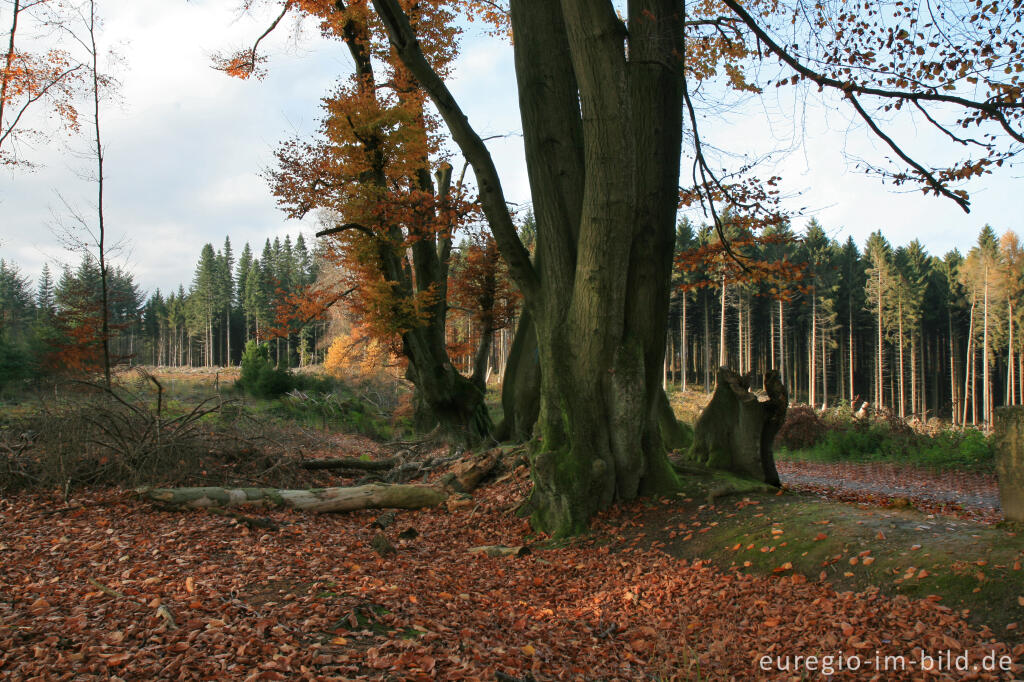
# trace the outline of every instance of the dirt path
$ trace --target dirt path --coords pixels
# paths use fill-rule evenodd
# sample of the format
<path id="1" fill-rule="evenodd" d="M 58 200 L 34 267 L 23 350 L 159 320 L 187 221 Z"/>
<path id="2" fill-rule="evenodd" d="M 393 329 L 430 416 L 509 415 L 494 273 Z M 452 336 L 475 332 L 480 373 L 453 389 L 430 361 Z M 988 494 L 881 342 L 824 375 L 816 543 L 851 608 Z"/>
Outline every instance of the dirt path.
<path id="1" fill-rule="evenodd" d="M 1000 504 L 996 477 L 992 474 L 930 471 L 910 466 L 901 466 L 888 463 L 848 463 L 778 462 L 778 469 L 784 485 L 794 488 L 857 494 L 864 493 L 874 496 L 905 499 L 915 505 L 946 507 L 951 505 L 992 515 L 1000 516 Z"/>

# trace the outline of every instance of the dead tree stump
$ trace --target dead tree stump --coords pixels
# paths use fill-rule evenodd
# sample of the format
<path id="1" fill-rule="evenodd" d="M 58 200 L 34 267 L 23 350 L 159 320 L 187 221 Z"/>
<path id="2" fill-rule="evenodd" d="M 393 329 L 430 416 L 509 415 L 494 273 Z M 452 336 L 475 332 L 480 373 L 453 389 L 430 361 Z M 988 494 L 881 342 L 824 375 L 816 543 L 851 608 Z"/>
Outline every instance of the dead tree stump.
<path id="1" fill-rule="evenodd" d="M 772 447 L 775 436 L 783 424 L 788 403 L 787 392 L 777 372 L 771 371 L 764 377 L 765 398 L 750 392 L 748 379 L 725 367 L 718 370 L 716 388 L 711 400 L 695 424 L 693 445 L 688 457 L 710 468 L 723 470 L 780 487 L 780 480 L 775 466 Z"/>

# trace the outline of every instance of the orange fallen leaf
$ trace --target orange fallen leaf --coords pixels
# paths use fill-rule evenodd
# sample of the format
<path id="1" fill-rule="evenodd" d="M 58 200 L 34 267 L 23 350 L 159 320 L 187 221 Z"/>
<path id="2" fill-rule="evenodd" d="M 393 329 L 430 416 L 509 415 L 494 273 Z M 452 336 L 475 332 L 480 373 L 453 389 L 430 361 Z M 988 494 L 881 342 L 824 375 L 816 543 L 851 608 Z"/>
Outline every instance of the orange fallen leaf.
<path id="1" fill-rule="evenodd" d="M 536 653 L 536 649 L 532 645 L 528 644 L 522 647 L 521 649 L 523 653 L 529 656 L 534 656 Z"/>
<path id="2" fill-rule="evenodd" d="M 827 534 L 819 532 L 814 538 L 814 541 L 820 541 L 824 540 L 828 537 Z"/>
<path id="3" fill-rule="evenodd" d="M 194 592 L 194 579 L 192 576 L 188 576 L 185 580 L 185 587 L 186 591 L 190 594 Z"/>
<path id="4" fill-rule="evenodd" d="M 783 564 L 773 569 L 773 573 L 779 573 L 787 571 L 792 569 L 792 563 L 787 561 Z"/>
<path id="5" fill-rule="evenodd" d="M 869 556 L 862 558 L 862 564 L 866 566 L 872 564 L 875 560 L 875 558 L 870 556 Z"/>
<path id="6" fill-rule="evenodd" d="M 106 665 L 111 666 L 117 666 L 122 664 L 128 660 L 132 655 L 128 653 L 119 653 L 121 654 L 116 654 L 105 659 Z"/>

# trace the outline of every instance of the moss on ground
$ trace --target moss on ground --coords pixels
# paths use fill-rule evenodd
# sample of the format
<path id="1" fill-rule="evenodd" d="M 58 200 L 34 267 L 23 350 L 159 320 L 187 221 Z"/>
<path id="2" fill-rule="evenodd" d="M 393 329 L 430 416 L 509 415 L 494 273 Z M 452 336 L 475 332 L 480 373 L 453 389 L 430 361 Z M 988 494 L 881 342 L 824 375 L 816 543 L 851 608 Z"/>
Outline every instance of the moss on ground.
<path id="1" fill-rule="evenodd" d="M 684 477 L 684 492 L 658 503 L 648 502 L 643 529 L 620 531 L 630 543 L 638 537 L 678 558 L 710 560 L 723 571 L 786 576 L 801 574 L 809 580 L 828 581 L 839 591 L 861 591 L 874 586 L 886 595 L 933 599 L 961 613 L 976 626 L 986 625 L 1007 642 L 1024 641 L 1014 623 L 1024 622 L 1024 569 L 1024 528 L 1006 524 L 987 525 L 951 517 L 925 514 L 910 507 L 875 507 L 828 501 L 809 495 L 786 492 L 778 495 L 752 492 L 718 498 L 708 505 L 708 493 L 716 485 L 712 479 Z"/>

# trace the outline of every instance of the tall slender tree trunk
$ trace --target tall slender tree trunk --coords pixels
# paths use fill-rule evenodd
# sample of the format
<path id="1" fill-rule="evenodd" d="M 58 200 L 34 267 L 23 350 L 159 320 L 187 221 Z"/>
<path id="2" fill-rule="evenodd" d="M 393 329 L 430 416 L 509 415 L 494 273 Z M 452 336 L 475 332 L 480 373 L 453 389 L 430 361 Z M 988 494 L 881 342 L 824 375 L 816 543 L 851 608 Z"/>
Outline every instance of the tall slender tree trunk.
<path id="1" fill-rule="evenodd" d="M 1009 325 L 1007 372 L 1007 394 L 1005 402 L 1008 405 L 1013 405 L 1015 393 L 1014 338 L 1013 313 L 1013 307 L 1012 300 L 1008 300 L 1008 327 Z"/>
<path id="2" fill-rule="evenodd" d="M 876 356 L 877 360 L 876 365 L 876 405 L 879 410 L 884 407 L 884 357 L 883 334 L 883 309 L 881 274 L 880 271 L 877 275 L 876 291 L 877 293 L 877 345 Z"/>
<path id="3" fill-rule="evenodd" d="M 784 327 L 784 305 L 781 299 L 778 302 L 779 339 L 779 359 L 778 370 L 781 376 L 786 377 L 785 368 L 785 351 L 784 336 L 785 332 Z M 791 382 L 789 386 L 794 386 Z"/>
<path id="4" fill-rule="evenodd" d="M 727 366 L 726 325 L 727 280 L 723 274 L 721 281 L 720 329 L 719 340 L 718 366 Z"/>
<path id="5" fill-rule="evenodd" d="M 902 300 L 897 303 L 898 327 L 898 368 L 899 375 L 898 380 L 899 402 L 899 408 L 898 413 L 901 419 L 905 419 L 906 415 L 905 390 L 904 346 L 904 328 L 903 323 Z"/>
<path id="6" fill-rule="evenodd" d="M 225 366 L 231 366 L 231 355 L 230 332 L 230 306 L 225 307 L 225 343 L 226 347 L 225 362 Z"/>
<path id="7" fill-rule="evenodd" d="M 680 347 L 681 383 L 681 389 L 684 393 L 687 389 L 688 353 L 687 326 L 687 309 L 688 309 L 686 292 L 683 292 L 682 299 L 682 312 L 680 320 L 680 334 L 681 342 Z"/>
<path id="8" fill-rule="evenodd" d="M 812 297 L 809 352 L 808 375 L 808 403 L 813 408 L 817 408 L 816 399 L 817 361 L 817 319 L 816 296 L 816 289 L 812 288 Z"/>
<path id="9" fill-rule="evenodd" d="M 821 362 L 822 384 L 822 409 L 828 409 L 828 389 L 827 356 L 827 341 L 825 332 L 823 331 L 821 335 Z"/>
<path id="10" fill-rule="evenodd" d="M 991 401 L 990 403 L 991 390 L 989 368 L 989 340 L 988 327 L 989 307 L 988 303 L 989 299 L 989 285 L 988 268 L 986 265 L 985 272 L 984 295 L 983 322 L 983 355 L 982 359 L 983 367 L 983 420 L 986 425 L 991 425 Z"/>
<path id="11" fill-rule="evenodd" d="M 853 341 L 852 312 L 850 314 L 850 324 L 847 335 L 848 356 L 847 361 L 848 383 L 848 387 L 849 401 L 852 408 L 855 397 L 854 380 L 854 364 Z"/>
<path id="12" fill-rule="evenodd" d="M 952 419 L 953 426 L 960 423 L 960 401 L 958 395 L 958 384 L 956 374 L 956 348 L 955 339 L 953 334 L 952 315 L 952 311 L 950 308 L 947 312 L 949 343 L 949 360 L 950 382 L 950 395 Z"/>
<path id="13" fill-rule="evenodd" d="M 97 20 L 94 2 L 90 1 L 88 8 L 87 27 L 91 65 L 91 82 L 93 113 L 94 149 L 97 175 L 96 179 L 97 203 L 97 245 L 101 284 L 101 337 L 104 383 L 109 388 L 111 384 L 111 362 L 110 345 L 108 265 L 105 245 L 106 235 L 104 215 L 104 191 L 105 187 L 104 160 L 105 154 L 101 136 L 100 115 L 100 98 L 99 89 L 101 80 L 98 71 L 98 49 L 96 40 Z M 15 19 L 19 8 L 15 3 Z M 11 40 L 12 47 L 14 35 L 12 31 Z"/>
<path id="14" fill-rule="evenodd" d="M 910 416 L 921 415 L 921 410 L 918 401 L 918 335 L 912 331 L 910 333 Z"/>

